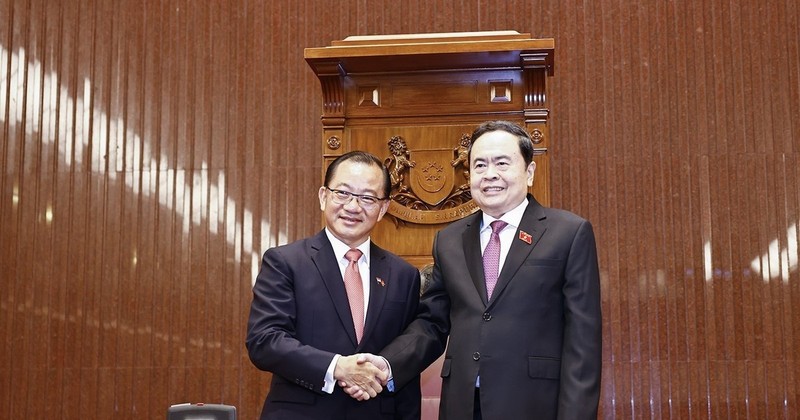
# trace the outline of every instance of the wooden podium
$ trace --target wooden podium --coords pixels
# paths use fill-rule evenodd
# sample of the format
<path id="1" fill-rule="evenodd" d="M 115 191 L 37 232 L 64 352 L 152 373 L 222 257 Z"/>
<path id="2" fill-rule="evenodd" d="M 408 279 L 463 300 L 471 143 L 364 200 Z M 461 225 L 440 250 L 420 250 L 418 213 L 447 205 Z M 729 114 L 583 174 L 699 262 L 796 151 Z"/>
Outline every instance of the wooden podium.
<path id="1" fill-rule="evenodd" d="M 304 57 L 320 80 L 323 98 L 322 129 L 323 169 L 338 155 L 354 150 L 366 150 L 384 159 L 392 179 L 392 198 L 387 216 L 378 225 L 372 235 L 373 241 L 420 267 L 432 262 L 430 254 L 434 233 L 449 223 L 477 211 L 469 193 L 469 166 L 465 156 L 470 134 L 476 126 L 487 120 L 504 119 L 518 123 L 530 133 L 536 147 L 535 159 L 537 166 L 532 192 L 542 204 L 549 205 L 549 166 L 547 160 L 549 112 L 546 95 L 546 78 L 553 75 L 554 39 L 531 39 L 529 35 L 511 31 L 375 36 L 353 36 L 320 48 L 306 48 Z"/>

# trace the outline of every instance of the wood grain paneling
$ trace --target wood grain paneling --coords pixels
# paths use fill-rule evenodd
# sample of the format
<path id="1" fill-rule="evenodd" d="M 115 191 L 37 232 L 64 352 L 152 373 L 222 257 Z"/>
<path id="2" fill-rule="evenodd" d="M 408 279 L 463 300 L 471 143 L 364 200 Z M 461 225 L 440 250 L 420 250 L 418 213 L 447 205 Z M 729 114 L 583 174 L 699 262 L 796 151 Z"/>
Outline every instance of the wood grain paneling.
<path id="1" fill-rule="evenodd" d="M 602 418 L 796 418 L 800 413 L 800 271 L 798 267 L 800 210 L 800 7 L 795 0 L 707 0 L 691 2 L 467 0 L 217 1 L 0 0 L 0 315 L 0 418 L 161 418 L 169 404 L 190 401 L 222 402 L 238 406 L 241 418 L 257 417 L 270 377 L 250 366 L 243 344 L 251 284 L 264 249 L 311 234 L 321 227 L 315 192 L 320 183 L 321 87 L 303 59 L 303 50 L 355 35 L 512 29 L 556 41 L 555 76 L 547 82 L 552 105 L 551 202 L 589 218 L 596 228 L 603 282 L 604 336 Z"/>

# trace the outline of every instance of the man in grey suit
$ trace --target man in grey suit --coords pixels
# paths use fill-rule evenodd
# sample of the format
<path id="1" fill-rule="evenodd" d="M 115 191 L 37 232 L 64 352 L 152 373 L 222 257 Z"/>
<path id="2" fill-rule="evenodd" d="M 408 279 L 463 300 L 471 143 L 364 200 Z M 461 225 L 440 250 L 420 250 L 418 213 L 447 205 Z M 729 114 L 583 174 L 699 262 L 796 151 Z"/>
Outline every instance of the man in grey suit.
<path id="1" fill-rule="evenodd" d="M 370 364 L 357 364 L 357 352 L 377 352 L 403 331 L 415 317 L 419 301 L 420 278 L 418 269 L 370 241 L 370 232 L 388 209 L 389 175 L 379 159 L 371 154 L 356 151 L 341 156 L 330 164 L 318 194 L 327 227 L 314 236 L 266 251 L 254 286 L 246 342 L 251 361 L 259 369 L 272 372 L 271 386 L 262 410 L 261 419 L 280 420 L 410 419 L 418 420 L 420 416 L 420 384 L 418 375 L 412 375 L 393 392 L 381 391 L 387 375 Z M 363 390 L 363 402 L 352 399 L 336 385 L 338 380 Z"/>
<path id="2" fill-rule="evenodd" d="M 433 247 L 434 266 L 431 283 L 424 293 L 417 318 L 404 333 L 381 351 L 382 357 L 362 357 L 391 372 L 394 385 L 401 386 L 413 378 L 447 349 L 441 374 L 443 381 L 439 420 L 576 419 L 596 419 L 600 389 L 602 337 L 599 274 L 594 233 L 589 222 L 567 211 L 542 207 L 527 191 L 534 179 L 533 144 L 525 130 L 510 122 L 494 121 L 479 126 L 472 135 L 469 154 L 471 194 L 481 211 L 451 224 L 436 235 Z M 345 389 L 356 398 L 364 394 L 354 387 Z"/>

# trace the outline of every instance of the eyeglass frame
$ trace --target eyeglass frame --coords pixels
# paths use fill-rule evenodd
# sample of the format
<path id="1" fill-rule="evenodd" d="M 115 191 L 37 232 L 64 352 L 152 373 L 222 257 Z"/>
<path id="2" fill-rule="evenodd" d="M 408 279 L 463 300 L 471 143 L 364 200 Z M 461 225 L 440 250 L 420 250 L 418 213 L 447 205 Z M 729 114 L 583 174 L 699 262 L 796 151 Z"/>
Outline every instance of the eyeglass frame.
<path id="1" fill-rule="evenodd" d="M 381 198 L 366 194 L 358 194 L 342 190 L 334 189 L 324 185 L 325 189 L 333 193 L 332 198 L 335 203 L 342 205 L 347 205 L 355 198 L 358 205 L 364 209 L 370 210 L 375 208 L 381 201 L 385 201 L 389 199 L 389 197 Z M 373 203 L 364 203 L 362 199 L 371 199 L 376 201 Z M 345 201 L 344 197 L 348 197 Z"/>

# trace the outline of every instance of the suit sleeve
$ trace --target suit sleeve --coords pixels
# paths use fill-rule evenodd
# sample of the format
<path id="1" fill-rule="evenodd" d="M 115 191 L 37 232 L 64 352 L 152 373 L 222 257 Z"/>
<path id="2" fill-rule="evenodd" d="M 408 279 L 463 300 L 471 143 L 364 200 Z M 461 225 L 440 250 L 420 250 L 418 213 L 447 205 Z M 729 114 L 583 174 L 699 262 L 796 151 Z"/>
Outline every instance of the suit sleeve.
<path id="1" fill-rule="evenodd" d="M 438 261 L 437 243 L 440 241 L 438 232 L 434 239 L 433 251 L 434 265 L 431 280 L 421 298 L 416 317 L 403 333 L 382 350 L 380 354 L 385 357 L 392 367 L 393 378 L 396 386 L 401 387 L 418 377 L 420 373 L 438 358 L 444 351 L 450 327 L 449 317 L 450 305 L 450 299 L 445 289 Z"/>
<path id="2" fill-rule="evenodd" d="M 600 381 L 602 366 L 602 330 L 600 284 L 595 239 L 591 224 L 584 220 L 578 228 L 569 252 L 566 268 L 563 290 L 565 313 L 565 324 L 558 412 L 558 419 L 583 419 L 596 418 L 600 391 Z"/>
<path id="3" fill-rule="evenodd" d="M 269 249 L 263 256 L 261 268 L 253 288 L 253 298 L 249 317 L 246 344 L 250 359 L 257 368 L 274 373 L 320 394 L 324 383 L 325 373 L 335 354 L 302 344 L 296 337 L 295 323 L 296 319 L 296 304 L 294 296 L 294 274 L 278 249 Z"/>

